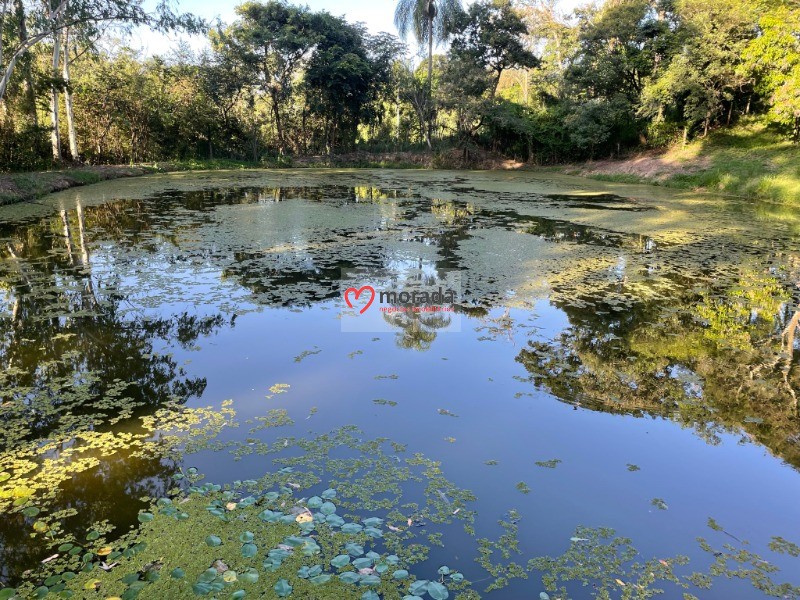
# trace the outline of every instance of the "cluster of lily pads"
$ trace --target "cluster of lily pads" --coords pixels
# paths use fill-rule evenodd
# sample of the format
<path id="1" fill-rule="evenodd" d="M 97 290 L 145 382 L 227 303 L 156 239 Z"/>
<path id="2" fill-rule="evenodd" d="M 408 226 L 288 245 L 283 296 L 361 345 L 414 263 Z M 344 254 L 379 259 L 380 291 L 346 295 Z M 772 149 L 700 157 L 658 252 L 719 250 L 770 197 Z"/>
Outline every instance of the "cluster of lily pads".
<path id="1" fill-rule="evenodd" d="M 417 580 L 409 571 L 412 559 L 380 551 L 384 520 L 378 517 L 346 518 L 338 514 L 335 489 L 329 489 L 308 499 L 295 499 L 290 488 L 242 497 L 238 487 L 252 487 L 256 481 L 245 481 L 227 490 L 216 484 L 190 485 L 187 493 L 158 499 L 148 511 L 139 512 L 139 530 L 109 544 L 97 530 L 87 535 L 87 544 L 65 543 L 58 548 L 61 557 L 53 561 L 54 568 L 46 578 L 12 589 L 0 589 L 0 600 L 28 597 L 86 597 L 86 592 L 129 600 L 141 597 L 178 598 L 227 596 L 239 600 L 270 589 L 276 597 L 305 596 L 310 588 L 321 588 L 315 597 L 372 600 L 447 600 L 454 589 L 464 589 L 468 583 L 462 574 L 443 566 L 438 570 L 439 580 Z M 69 565 L 70 570 L 58 570 L 58 565 Z"/>

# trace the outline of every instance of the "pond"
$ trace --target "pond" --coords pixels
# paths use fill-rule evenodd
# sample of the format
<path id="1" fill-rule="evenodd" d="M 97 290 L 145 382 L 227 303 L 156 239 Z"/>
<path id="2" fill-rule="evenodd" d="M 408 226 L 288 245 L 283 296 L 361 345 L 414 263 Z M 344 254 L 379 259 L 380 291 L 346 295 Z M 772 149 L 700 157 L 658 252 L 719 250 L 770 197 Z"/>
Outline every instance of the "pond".
<path id="1" fill-rule="evenodd" d="M 546 172 L 286 171 L 181 174 L 108 182 L 0 211 L 0 445 L 0 583 L 37 587 L 74 542 L 94 529 L 110 541 L 134 528 L 153 501 L 186 488 L 189 480 L 254 487 L 289 486 L 302 499 L 334 487 L 351 501 L 350 514 L 385 519 L 386 534 L 426 548 L 410 572 L 419 579 L 435 579 L 442 564 L 467 578 L 463 598 L 647 598 L 656 587 L 668 598 L 797 598 L 800 590 L 800 442 L 800 336 L 800 216 L 790 208 L 649 187 L 608 184 Z M 346 288 L 404 289 L 416 276 L 435 288 L 455 288 L 446 313 L 366 313 L 347 307 Z"/>

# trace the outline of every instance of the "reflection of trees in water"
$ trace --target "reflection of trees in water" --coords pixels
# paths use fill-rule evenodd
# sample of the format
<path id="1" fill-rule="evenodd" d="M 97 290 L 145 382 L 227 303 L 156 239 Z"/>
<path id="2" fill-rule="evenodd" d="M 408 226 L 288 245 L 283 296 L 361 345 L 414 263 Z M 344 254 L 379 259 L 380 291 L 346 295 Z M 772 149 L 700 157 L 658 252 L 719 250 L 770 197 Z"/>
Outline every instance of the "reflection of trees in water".
<path id="1" fill-rule="evenodd" d="M 129 526 L 136 523 L 138 512 L 148 505 L 140 499 L 165 497 L 174 484 L 171 478 L 179 466 L 171 461 L 155 457 L 147 459 L 115 456 L 113 460 L 103 461 L 99 467 L 71 475 L 68 485 L 59 490 L 58 501 L 53 508 L 60 511 L 76 512 L 60 521 L 63 535 L 74 535 L 78 541 L 84 540 L 87 530 L 93 523 L 107 521 L 109 525 L 116 527 L 115 536 L 124 534 Z M 46 556 L 55 553 L 45 547 L 41 538 L 30 536 L 32 519 L 27 519 L 20 513 L 6 512 L 0 524 L 0 580 L 14 585 L 25 570 L 33 568 Z"/>
<path id="2" fill-rule="evenodd" d="M 449 326 L 452 320 L 450 316 L 442 313 L 424 312 L 413 311 L 413 307 L 406 312 L 383 313 L 384 320 L 393 327 L 401 330 L 396 337 L 397 346 L 404 349 L 412 349 L 422 351 L 428 350 L 437 336 L 437 330 L 443 329 Z"/>
<path id="3" fill-rule="evenodd" d="M 718 281 L 705 291 L 684 291 L 668 301 L 641 302 L 625 312 L 599 301 L 591 308 L 575 308 L 567 300 L 557 303 L 570 319 L 571 327 L 555 340 L 530 342 L 517 358 L 531 374 L 532 381 L 562 400 L 595 410 L 634 415 L 660 415 L 695 429 L 707 442 L 718 443 L 720 432 L 727 431 L 761 443 L 796 466 L 800 468 L 800 418 L 796 401 L 800 383 L 797 353 L 793 351 L 800 314 L 790 298 L 795 282 L 741 267 L 739 280 Z"/>
<path id="4" fill-rule="evenodd" d="M 426 306 L 409 304 L 398 304 L 392 308 L 401 309 L 396 312 L 386 312 L 382 313 L 383 320 L 394 328 L 400 330 L 396 337 L 397 346 L 404 349 L 413 349 L 421 351 L 427 351 L 438 336 L 437 331 L 448 327 L 452 322 L 452 317 L 447 313 L 443 312 L 425 311 L 426 307 L 442 306 L 443 300 L 437 302 L 430 301 Z M 416 268 L 407 270 L 392 281 L 392 287 L 399 292 L 418 293 L 437 291 L 439 287 L 447 288 L 449 284 L 447 279 L 425 271 L 423 263 L 421 259 L 417 261 Z"/>
<path id="5" fill-rule="evenodd" d="M 0 455 L 0 471 L 12 476 L 0 486 L 0 498 L 10 490 L 30 490 L 32 503 L 41 503 L 40 492 L 45 493 L 48 513 L 76 510 L 78 514 L 60 521 L 64 531 L 82 537 L 88 524 L 106 519 L 122 527 L 134 523 L 141 497 L 164 495 L 175 466 L 159 457 L 142 455 L 117 443 L 106 443 L 123 432 L 140 435 L 146 432 L 138 416 L 151 415 L 161 406 L 185 403 L 191 397 L 201 397 L 207 384 L 204 378 L 190 378 L 171 355 L 157 353 L 161 346 L 177 345 L 188 348 L 229 322 L 221 315 L 205 317 L 185 313 L 165 318 L 151 318 L 128 311 L 124 299 L 93 277 L 90 232 L 101 231 L 104 239 L 130 236 L 149 227 L 137 210 L 127 212 L 127 225 L 114 204 L 85 209 L 79 203 L 77 209 L 0 232 L 5 241 L 0 247 L 0 283 L 6 292 L 8 307 L 0 307 Z M 7 510 L 0 529 L 0 575 L 18 574 L 41 559 L 45 549 L 40 538 L 30 538 L 32 520 Z M 95 458 L 99 464 L 71 469 L 70 465 L 85 456 Z"/>

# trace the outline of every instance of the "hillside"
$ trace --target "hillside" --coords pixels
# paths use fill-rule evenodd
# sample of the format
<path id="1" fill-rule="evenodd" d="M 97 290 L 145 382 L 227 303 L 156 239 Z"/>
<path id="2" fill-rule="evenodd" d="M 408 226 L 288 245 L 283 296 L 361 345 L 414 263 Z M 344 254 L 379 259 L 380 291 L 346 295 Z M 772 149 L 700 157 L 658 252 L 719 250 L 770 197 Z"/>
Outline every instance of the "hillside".
<path id="1" fill-rule="evenodd" d="M 720 129 L 711 133 L 705 139 L 698 139 L 685 146 L 676 145 L 663 152 L 640 153 L 623 160 L 594 161 L 565 168 L 567 172 L 604 180 L 637 183 L 647 183 L 681 188 L 698 189 L 756 199 L 763 199 L 787 203 L 800 201 L 800 146 L 773 132 L 763 122 L 751 121 L 735 127 Z"/>

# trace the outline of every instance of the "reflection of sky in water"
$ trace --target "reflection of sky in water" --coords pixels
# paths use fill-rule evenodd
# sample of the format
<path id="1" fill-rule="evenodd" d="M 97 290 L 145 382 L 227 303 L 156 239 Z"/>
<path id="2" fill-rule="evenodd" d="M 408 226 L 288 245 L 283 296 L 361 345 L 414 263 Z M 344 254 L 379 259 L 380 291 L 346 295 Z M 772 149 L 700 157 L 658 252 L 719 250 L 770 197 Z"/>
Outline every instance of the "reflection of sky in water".
<path id="1" fill-rule="evenodd" d="M 664 419 L 622 417 L 578 409 L 558 402 L 520 380 L 528 374 L 514 359 L 529 335 L 555 338 L 566 324 L 564 314 L 542 300 L 531 313 L 510 311 L 516 326 L 508 337 L 499 332 L 484 342 L 486 321 L 465 318 L 461 334 L 440 336 L 429 353 L 398 352 L 392 335 L 340 334 L 334 304 L 314 306 L 300 313 L 272 309 L 240 319 L 235 329 L 222 332 L 204 344 L 204 351 L 190 355 L 190 372 L 206 375 L 210 384 L 200 404 L 231 398 L 242 422 L 264 414 L 270 408 L 286 408 L 298 424 L 289 431 L 255 433 L 254 437 L 268 441 L 276 435 L 323 433 L 345 423 L 359 426 L 367 439 L 387 437 L 442 463 L 448 478 L 478 495 L 478 535 L 497 535 L 494 523 L 513 507 L 522 513 L 520 536 L 524 555 L 557 553 L 565 549 L 576 525 L 609 526 L 632 538 L 644 557 L 687 553 L 700 562 L 707 558 L 696 551 L 695 537 L 710 533 L 705 524 L 711 515 L 739 538 L 765 542 L 772 535 L 796 536 L 800 476 L 756 445 L 741 445 L 739 437 L 723 433 L 717 446 L 710 446 L 690 431 Z M 266 457 L 253 455 L 233 464 L 225 453 L 204 453 L 190 460 L 216 482 L 255 477 L 271 467 Z M 455 559 L 448 549 L 439 549 L 433 559 L 470 573 L 475 568 L 469 553 Z M 720 584 L 706 598 L 750 597 L 742 588 Z M 265 399 L 269 387 L 278 382 L 291 384 L 290 392 Z M 517 584 L 495 597 L 517 599 L 529 584 Z M 564 461 L 553 470 L 536 466 L 534 462 L 554 459 Z M 662 512 L 650 504 L 653 498 L 664 498 L 670 509 Z M 245 437 L 246 427 L 223 434 L 228 440 Z M 522 480 L 534 490 L 522 496 L 514 487 Z M 297 363 L 293 358 L 308 349 L 321 350 Z M 396 407 L 375 405 L 375 398 L 397 401 Z M 459 418 L 439 415 L 439 408 L 454 412 Z M 787 576 L 791 571 L 792 559 L 783 559 Z M 396 373 L 396 381 L 374 378 Z M 642 471 L 628 472 L 627 464 L 636 464 Z M 313 406 L 319 410 L 306 421 Z"/>
<path id="2" fill-rule="evenodd" d="M 359 207 L 332 200 L 276 199 L 275 191 L 255 192 L 258 204 L 224 205 L 198 216 L 189 209 L 164 209 L 156 232 L 146 239 L 150 251 L 114 243 L 100 232 L 91 247 L 91 273 L 96 288 L 121 295 L 120 309 L 127 318 L 222 314 L 239 318 L 185 349 L 170 339 L 156 341 L 155 353 L 171 353 L 189 378 L 202 377 L 208 382 L 202 397 L 190 400 L 190 407 L 218 406 L 232 398 L 241 426 L 222 431 L 221 441 L 272 441 L 280 436 L 321 434 L 344 425 L 358 425 L 366 439 L 386 437 L 440 462 L 448 479 L 477 494 L 477 536 L 497 537 L 497 521 L 512 507 L 520 512 L 521 563 L 531 556 L 564 552 L 577 525 L 612 527 L 632 540 L 644 558 L 688 554 L 699 571 L 708 561 L 694 540 L 702 534 L 718 545 L 729 541 L 706 528 L 710 516 L 739 538 L 753 541 L 752 551 L 764 554 L 771 535 L 800 541 L 800 474 L 760 444 L 720 428 L 708 443 L 685 421 L 672 421 L 669 412 L 643 411 L 637 416 L 588 409 L 580 398 L 561 397 L 545 384 L 535 385 L 519 354 L 532 342 L 566 350 L 561 362 L 591 355 L 586 349 L 617 348 L 622 361 L 648 368 L 642 354 L 619 348 L 619 337 L 640 321 L 660 318 L 659 312 L 636 314 L 622 301 L 635 295 L 623 286 L 642 284 L 635 293 L 652 292 L 653 307 L 672 300 L 658 285 L 673 291 L 674 261 L 650 236 L 608 234 L 612 227 L 568 226 L 569 221 L 541 221 L 531 231 L 515 226 L 505 197 L 502 214 L 492 216 L 492 200 L 449 223 L 425 212 L 426 201 L 377 200 L 374 190 L 353 192 Z M 402 349 L 400 332 L 342 333 L 337 275 L 345 267 L 384 268 L 393 276 L 418 268 L 431 278 L 456 265 L 463 270 L 465 294 L 486 310 L 459 314 L 460 333 L 436 336 L 426 352 Z M 258 477 L 272 468 L 270 457 L 248 456 L 236 461 L 229 453 L 205 451 L 188 459 L 211 481 L 221 483 Z M 452 529 L 444 549 L 434 549 L 429 567 L 444 563 L 480 579 L 462 532 Z M 704 399 L 704 378 L 684 364 L 661 364 L 657 367 L 681 386 L 688 401 Z M 251 432 L 247 421 L 284 407 L 296 423 L 293 427 Z M 719 582 L 700 598 L 760 598 L 750 586 Z M 540 588 L 535 576 L 489 597 L 513 600 L 536 595 Z M 768 555 L 785 573 L 778 580 L 792 579 L 792 558 Z M 563 366 L 562 379 L 590 372 L 593 365 Z M 289 383 L 289 392 L 268 398 L 270 386 Z M 535 465 L 553 458 L 562 461 L 554 470 Z M 658 510 L 650 501 L 662 498 L 670 509 Z M 526 496 L 515 488 L 522 481 L 533 490 Z M 13 303 L 12 293 L 3 291 L 5 307 Z M 583 204 L 581 210 L 597 212 L 601 207 Z M 641 385 L 632 379 L 627 387 L 636 392 Z M 375 404 L 380 399 L 396 402 L 396 406 Z M 696 285 L 688 273 L 684 288 Z M 686 310 L 679 297 L 674 311 Z M 63 288 L 72 284 L 61 274 Z"/>

